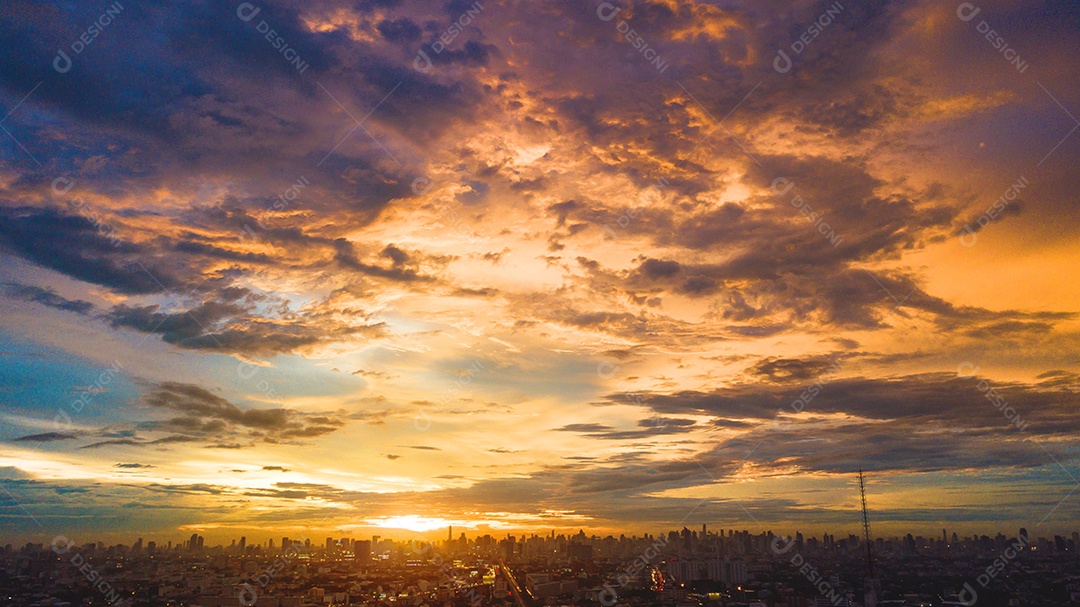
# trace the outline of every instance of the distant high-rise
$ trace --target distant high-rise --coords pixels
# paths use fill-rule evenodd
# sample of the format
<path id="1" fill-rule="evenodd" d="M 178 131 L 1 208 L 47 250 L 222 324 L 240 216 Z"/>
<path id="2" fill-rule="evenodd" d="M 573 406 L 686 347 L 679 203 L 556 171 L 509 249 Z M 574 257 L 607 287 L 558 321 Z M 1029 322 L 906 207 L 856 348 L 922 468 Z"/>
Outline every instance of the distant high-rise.
<path id="1" fill-rule="evenodd" d="M 593 559 L 593 546 L 585 544 L 570 543 L 568 547 L 568 554 L 571 562 L 582 563 L 590 563 Z"/>
<path id="2" fill-rule="evenodd" d="M 371 541 L 365 540 L 356 540 L 353 545 L 353 551 L 357 560 L 361 562 L 369 561 L 371 557 L 371 549 L 372 545 Z"/>
<path id="3" fill-rule="evenodd" d="M 239 552 L 243 553 L 245 551 L 246 545 L 246 536 L 242 536 L 240 539 L 238 549 L 239 547 Z"/>

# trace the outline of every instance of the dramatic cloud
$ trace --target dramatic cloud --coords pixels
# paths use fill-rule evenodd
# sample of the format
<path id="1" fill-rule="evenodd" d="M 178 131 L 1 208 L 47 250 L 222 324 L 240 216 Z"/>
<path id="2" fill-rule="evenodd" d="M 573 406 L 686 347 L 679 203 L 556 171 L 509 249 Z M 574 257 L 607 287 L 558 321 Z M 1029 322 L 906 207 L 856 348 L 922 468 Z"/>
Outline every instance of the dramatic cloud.
<path id="1" fill-rule="evenodd" d="M 506 528 L 604 527 L 612 531 L 691 520 L 849 523 L 851 472 L 868 469 L 892 501 L 880 514 L 882 527 L 961 519 L 975 526 L 1045 520 L 1066 532 L 1080 517 L 1077 500 L 1064 500 L 1075 477 L 1080 333 L 1080 289 L 1075 282 L 1080 101 L 1075 2 L 982 6 L 980 14 L 1030 66 L 1019 70 L 950 5 L 921 0 L 848 4 L 813 36 L 822 4 L 637 0 L 618 3 L 618 20 L 604 21 L 594 3 L 489 1 L 463 21 L 473 2 L 406 0 L 265 0 L 258 15 L 297 53 L 289 59 L 228 3 L 128 4 L 88 45 L 78 37 L 100 14 L 101 6 L 12 0 L 2 5 L 1 62 L 0 263 L 0 453 L 27 509 L 57 529 L 217 529 L 340 528 L 413 515 Z M 14 503 L 0 502 L 0 515 L 22 535 L 37 533 Z M 1014 504 L 999 508 L 985 498 L 1015 484 Z"/>
<path id="2" fill-rule="evenodd" d="M 7 282 L 6 287 L 8 292 L 11 296 L 58 309 L 72 312 L 82 315 L 88 314 L 94 307 L 92 303 L 81 300 L 70 300 L 63 297 L 52 290 L 33 286 Z"/>
<path id="3" fill-rule="evenodd" d="M 205 389 L 194 385 L 169 382 L 150 388 L 143 396 L 143 402 L 150 407 L 181 414 L 165 420 L 141 423 L 143 429 L 174 432 L 205 438 L 244 435 L 267 442 L 311 438 L 334 432 L 344 425 L 344 421 L 329 416 L 303 413 L 284 408 L 244 410 Z"/>
<path id="4" fill-rule="evenodd" d="M 29 435 L 19 437 L 13 440 L 20 442 L 48 442 L 72 440 L 73 439 L 78 438 L 76 434 L 71 433 L 51 432 Z"/>

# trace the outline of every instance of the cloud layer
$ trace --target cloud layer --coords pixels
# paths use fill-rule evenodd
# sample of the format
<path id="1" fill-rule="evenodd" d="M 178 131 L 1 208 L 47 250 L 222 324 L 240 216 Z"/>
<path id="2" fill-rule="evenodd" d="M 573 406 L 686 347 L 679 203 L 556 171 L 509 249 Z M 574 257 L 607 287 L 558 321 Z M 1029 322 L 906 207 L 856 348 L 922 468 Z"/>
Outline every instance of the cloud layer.
<path id="1" fill-rule="evenodd" d="M 845 5 L 816 35 L 826 4 L 623 1 L 609 20 L 598 2 L 263 1 L 254 17 L 226 3 L 125 5 L 88 44 L 78 39 L 103 8 L 16 1 L 1 7 L 0 45 L 12 51 L 0 69 L 5 144 L 0 149 L 0 286 L 4 423 L 0 456 L 29 508 L 62 528 L 75 515 L 63 491 L 91 496 L 103 530 L 141 523 L 135 508 L 186 495 L 163 529 L 217 520 L 227 527 L 304 524 L 341 512 L 377 517 L 416 514 L 488 525 L 629 527 L 673 523 L 685 517 L 822 525 L 847 519 L 846 484 L 856 469 L 871 470 L 888 496 L 883 525 L 958 520 L 975 527 L 1052 518 L 1063 530 L 1080 518 L 1065 496 L 1074 484 L 1080 292 L 1071 277 L 1077 257 L 1076 92 L 1076 6 L 1047 2 L 985 5 L 974 23 L 958 18 L 956 6 L 918 0 Z M 982 19 L 1002 33 L 1030 67 L 1018 71 L 978 31 Z M 1009 512 L 996 511 L 984 496 L 1008 486 L 1019 492 Z M 238 503 L 264 505 L 254 522 L 221 514 Z M 287 54 L 259 34 L 262 21 L 288 44 Z M 31 532 L 14 501 L 0 512 Z"/>

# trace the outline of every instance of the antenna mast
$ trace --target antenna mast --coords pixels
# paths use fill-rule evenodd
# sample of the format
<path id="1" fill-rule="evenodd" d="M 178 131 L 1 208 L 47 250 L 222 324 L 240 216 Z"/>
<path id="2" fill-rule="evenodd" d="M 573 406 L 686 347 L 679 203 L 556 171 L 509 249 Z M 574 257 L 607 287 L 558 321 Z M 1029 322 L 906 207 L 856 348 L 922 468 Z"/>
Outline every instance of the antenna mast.
<path id="1" fill-rule="evenodd" d="M 864 606 L 869 607 L 876 607 L 879 588 L 879 582 L 876 577 L 873 555 L 873 545 L 871 537 L 869 517 L 865 489 L 865 478 L 862 470 L 860 467 L 858 476 L 862 508 L 864 535 L 866 546 L 867 563 L 869 576 L 866 581 Z"/>
<path id="2" fill-rule="evenodd" d="M 875 577 L 875 570 L 873 558 L 872 545 L 869 517 L 866 497 L 864 475 L 862 469 L 860 468 L 858 476 L 859 481 L 863 520 L 864 534 L 866 544 L 868 571 L 871 578 Z"/>

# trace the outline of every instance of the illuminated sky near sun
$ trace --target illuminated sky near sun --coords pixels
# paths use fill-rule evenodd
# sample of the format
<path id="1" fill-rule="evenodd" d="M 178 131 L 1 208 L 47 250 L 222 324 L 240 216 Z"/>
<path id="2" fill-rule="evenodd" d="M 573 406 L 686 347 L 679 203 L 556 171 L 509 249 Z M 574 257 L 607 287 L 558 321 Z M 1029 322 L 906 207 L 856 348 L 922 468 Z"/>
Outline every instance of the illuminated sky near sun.
<path id="1" fill-rule="evenodd" d="M 444 528 L 654 530 L 702 524 L 752 529 L 855 529 L 855 471 L 869 470 L 876 530 L 892 531 L 1032 529 L 1040 533 L 1071 531 L 1080 519 L 1077 456 L 1080 396 L 1080 208 L 1078 204 L 1080 7 L 1066 2 L 764 2 L 412 0 L 76 3 L 13 1 L 0 6 L 0 256 L 0 526 L 5 538 L 108 534 L 363 534 Z"/>

